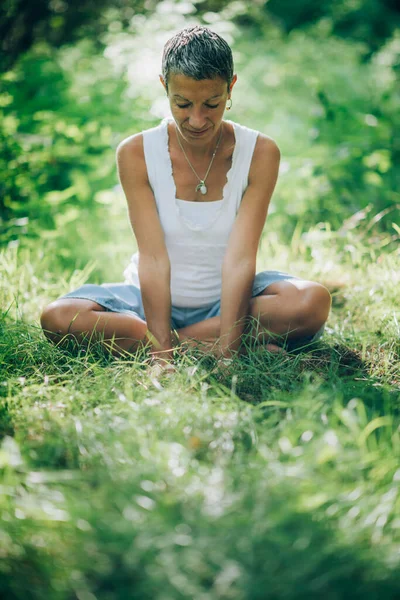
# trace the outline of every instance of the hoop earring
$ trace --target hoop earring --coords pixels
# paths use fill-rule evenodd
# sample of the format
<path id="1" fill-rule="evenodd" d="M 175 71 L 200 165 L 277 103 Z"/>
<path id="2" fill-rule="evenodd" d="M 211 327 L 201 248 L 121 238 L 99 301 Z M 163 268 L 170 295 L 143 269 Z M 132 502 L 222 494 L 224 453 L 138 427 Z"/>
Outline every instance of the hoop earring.
<path id="1" fill-rule="evenodd" d="M 229 107 L 227 103 L 226 107 L 226 110 L 230 110 L 232 107 L 232 99 L 230 98 L 229 97 L 228 102 L 230 102 Z"/>

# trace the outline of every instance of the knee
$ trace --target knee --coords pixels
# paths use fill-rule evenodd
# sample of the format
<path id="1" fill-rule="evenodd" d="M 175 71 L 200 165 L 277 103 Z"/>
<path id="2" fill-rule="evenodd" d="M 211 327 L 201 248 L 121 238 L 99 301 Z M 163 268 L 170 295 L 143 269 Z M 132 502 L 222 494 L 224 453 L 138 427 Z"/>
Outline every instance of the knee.
<path id="1" fill-rule="evenodd" d="M 318 331 L 324 324 L 328 318 L 331 306 L 331 296 L 328 290 L 321 284 L 316 283 L 304 290 L 299 304 L 297 317 L 300 326 L 308 331 L 312 335 Z"/>
<path id="2" fill-rule="evenodd" d="M 60 310 L 57 304 L 57 300 L 44 308 L 41 314 L 40 319 L 41 326 L 46 336 L 50 337 L 54 334 L 61 334 L 60 320 L 60 316 L 59 314 Z"/>
<path id="3" fill-rule="evenodd" d="M 67 316 L 65 313 L 65 306 L 57 300 L 45 307 L 40 317 L 41 326 L 46 336 L 52 339 L 56 336 L 65 336 L 68 332 Z"/>

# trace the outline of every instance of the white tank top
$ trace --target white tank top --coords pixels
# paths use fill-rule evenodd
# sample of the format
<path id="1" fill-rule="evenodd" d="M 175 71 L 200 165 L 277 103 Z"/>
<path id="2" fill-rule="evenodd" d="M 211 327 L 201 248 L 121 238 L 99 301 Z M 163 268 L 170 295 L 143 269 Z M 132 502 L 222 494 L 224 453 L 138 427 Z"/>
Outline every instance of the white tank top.
<path id="1" fill-rule="evenodd" d="M 168 123 L 170 119 L 164 119 L 159 126 L 143 132 L 144 155 L 150 184 L 153 191 L 171 265 L 171 304 L 178 307 L 202 307 L 217 301 L 221 296 L 222 264 L 228 241 L 241 200 L 248 184 L 248 176 L 258 132 L 230 121 L 234 129 L 235 141 L 231 167 L 228 172 L 222 200 L 214 202 L 190 202 L 176 199 L 176 191 L 168 145 Z M 126 282 L 140 287 L 138 275 L 138 253 L 135 253 L 124 273 Z"/>

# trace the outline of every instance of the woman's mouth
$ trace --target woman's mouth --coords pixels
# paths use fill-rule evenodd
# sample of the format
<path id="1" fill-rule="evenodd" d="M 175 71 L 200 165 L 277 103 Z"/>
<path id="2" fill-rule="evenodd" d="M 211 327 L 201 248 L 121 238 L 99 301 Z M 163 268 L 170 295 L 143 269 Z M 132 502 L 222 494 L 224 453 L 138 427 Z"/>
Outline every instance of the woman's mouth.
<path id="1" fill-rule="evenodd" d="M 206 129 L 199 131 L 186 130 L 189 134 L 195 137 L 199 137 L 203 135 L 208 132 L 209 128 L 206 128 Z"/>

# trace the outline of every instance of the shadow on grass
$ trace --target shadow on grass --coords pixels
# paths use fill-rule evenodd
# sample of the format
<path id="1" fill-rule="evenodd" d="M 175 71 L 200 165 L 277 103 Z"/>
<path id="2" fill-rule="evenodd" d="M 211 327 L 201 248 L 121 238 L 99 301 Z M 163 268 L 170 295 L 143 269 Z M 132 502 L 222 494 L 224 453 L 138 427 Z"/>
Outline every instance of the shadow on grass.
<path id="1" fill-rule="evenodd" d="M 393 387 L 388 379 L 387 374 L 382 367 L 382 377 L 379 376 L 379 365 L 367 354 L 364 359 L 361 351 L 350 347 L 342 343 L 321 341 L 317 341 L 287 353 L 277 354 L 269 352 L 262 347 L 234 361 L 230 370 L 215 370 L 214 378 L 217 383 L 222 385 L 243 400 L 255 405 L 272 398 L 279 392 L 287 392 L 296 402 L 296 397 L 312 383 L 322 390 L 327 391 L 332 399 L 340 397 L 345 404 L 355 397 L 362 398 L 366 405 L 375 410 L 379 414 L 384 414 L 388 406 L 395 407 L 400 395 L 400 386 Z M 315 386 L 311 386 L 310 394 L 314 393 Z"/>

